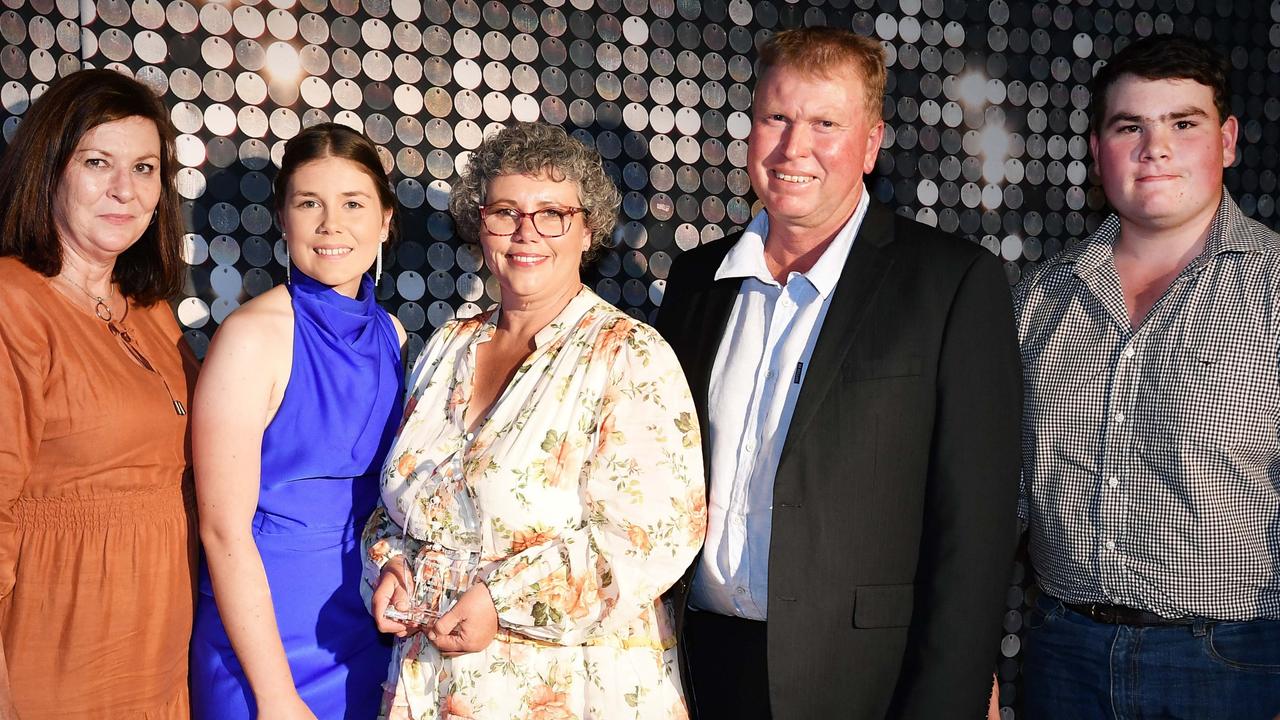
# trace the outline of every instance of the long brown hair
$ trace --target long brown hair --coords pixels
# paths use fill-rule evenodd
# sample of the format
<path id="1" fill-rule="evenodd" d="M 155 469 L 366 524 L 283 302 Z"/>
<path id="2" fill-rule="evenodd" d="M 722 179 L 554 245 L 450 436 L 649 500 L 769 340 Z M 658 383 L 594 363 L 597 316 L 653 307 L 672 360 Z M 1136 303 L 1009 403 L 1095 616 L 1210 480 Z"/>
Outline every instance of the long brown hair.
<path id="1" fill-rule="evenodd" d="M 35 102 L 23 118 L 0 163 L 0 256 L 15 256 L 32 269 L 51 278 L 62 269 L 62 247 L 54 227 L 54 203 L 67 165 L 84 135 L 96 126 L 130 117 L 141 117 L 153 121 L 161 141 L 160 165 L 161 191 L 155 218 L 139 239 L 118 257 L 112 275 L 124 295 L 145 306 L 176 295 L 181 288 L 184 266 L 179 252 L 183 228 L 175 183 L 176 165 L 173 130 L 165 106 L 151 90 L 139 82 L 113 70 L 93 69 L 78 71 L 58 80 Z"/>

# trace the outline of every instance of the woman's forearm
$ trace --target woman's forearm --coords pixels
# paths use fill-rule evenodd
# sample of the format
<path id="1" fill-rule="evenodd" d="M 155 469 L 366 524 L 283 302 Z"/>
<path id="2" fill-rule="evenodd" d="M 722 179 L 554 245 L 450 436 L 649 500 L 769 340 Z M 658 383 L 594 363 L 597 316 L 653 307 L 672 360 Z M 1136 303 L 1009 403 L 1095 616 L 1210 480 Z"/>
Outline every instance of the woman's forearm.
<path id="1" fill-rule="evenodd" d="M 202 534 L 208 567 L 219 612 L 229 639 L 261 708 L 266 700 L 293 697 L 296 690 L 279 633 L 270 591 L 261 557 L 249 531 L 221 533 L 204 528 Z"/>

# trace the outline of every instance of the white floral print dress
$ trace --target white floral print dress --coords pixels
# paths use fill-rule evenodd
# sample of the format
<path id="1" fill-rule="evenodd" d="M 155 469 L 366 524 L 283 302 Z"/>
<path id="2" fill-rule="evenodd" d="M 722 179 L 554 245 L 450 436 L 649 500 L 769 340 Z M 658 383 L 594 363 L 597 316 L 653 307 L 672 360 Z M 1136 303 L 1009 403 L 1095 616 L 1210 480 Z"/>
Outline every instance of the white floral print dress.
<path id="1" fill-rule="evenodd" d="M 368 596 L 385 561 L 402 553 L 412 558 L 427 542 L 455 548 L 461 526 L 457 513 L 469 488 L 479 519 L 481 577 L 487 584 L 499 615 L 498 637 L 483 651 L 445 659 L 420 633 L 397 641 L 382 716 L 397 720 L 472 718 L 489 720 L 652 719 L 685 717 L 670 620 L 659 596 L 682 575 L 703 543 L 706 507 L 699 430 L 689 389 L 673 352 L 651 327 L 625 315 L 585 288 L 535 338 L 535 347 L 472 437 L 463 422 L 471 392 L 477 346 L 493 337 L 497 312 L 448 323 L 430 338 L 410 379 L 405 419 L 382 473 L 382 501 L 364 530 L 365 591 Z"/>

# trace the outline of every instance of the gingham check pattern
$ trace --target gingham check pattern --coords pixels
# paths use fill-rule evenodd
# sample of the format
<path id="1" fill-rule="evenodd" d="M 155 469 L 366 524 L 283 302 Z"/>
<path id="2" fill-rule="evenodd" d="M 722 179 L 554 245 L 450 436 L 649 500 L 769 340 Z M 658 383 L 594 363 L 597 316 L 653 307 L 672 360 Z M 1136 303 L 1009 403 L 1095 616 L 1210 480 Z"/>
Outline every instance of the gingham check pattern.
<path id="1" fill-rule="evenodd" d="M 1089 238 L 1059 253 L 1028 276 L 1015 293 L 1025 388 L 1021 514 L 1029 523 L 1031 556 L 1043 590 L 1067 602 L 1116 604 L 1148 610 L 1167 617 L 1196 616 L 1230 621 L 1280 615 L 1280 236 L 1244 216 L 1225 190 L 1203 253 L 1180 273 L 1137 330 L 1131 330 L 1110 248 L 1121 228 L 1114 214 Z"/>

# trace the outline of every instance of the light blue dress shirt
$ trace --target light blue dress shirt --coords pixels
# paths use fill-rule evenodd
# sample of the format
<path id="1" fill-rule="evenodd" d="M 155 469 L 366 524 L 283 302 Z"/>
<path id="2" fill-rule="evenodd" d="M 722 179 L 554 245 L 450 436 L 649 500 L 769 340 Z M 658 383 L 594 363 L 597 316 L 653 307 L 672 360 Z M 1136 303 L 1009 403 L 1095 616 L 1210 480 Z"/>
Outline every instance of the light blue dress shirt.
<path id="1" fill-rule="evenodd" d="M 769 225 L 767 212 L 757 214 L 718 268 L 715 279 L 743 278 L 713 365 L 708 400 L 711 458 L 707 538 L 696 572 L 689 602 L 693 608 L 756 620 L 767 618 L 768 567 L 774 479 L 783 446 L 808 363 L 839 278 L 869 203 L 865 185 L 855 211 L 810 270 L 804 273 L 791 272 L 784 286 L 774 279 L 766 265 L 763 248 Z"/>

